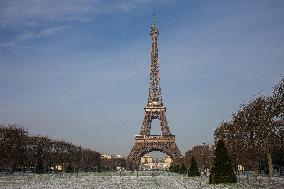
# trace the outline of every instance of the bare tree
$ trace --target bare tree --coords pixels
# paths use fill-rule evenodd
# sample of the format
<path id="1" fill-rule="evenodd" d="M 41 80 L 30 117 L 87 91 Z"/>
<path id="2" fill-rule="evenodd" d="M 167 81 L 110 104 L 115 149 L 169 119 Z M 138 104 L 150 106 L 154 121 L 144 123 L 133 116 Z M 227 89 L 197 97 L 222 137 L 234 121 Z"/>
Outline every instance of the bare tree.
<path id="1" fill-rule="evenodd" d="M 26 153 L 27 132 L 24 128 L 17 125 L 18 124 L 14 124 L 2 125 L 4 124 L 0 125 L 1 128 L 0 133 L 1 131 L 0 144 L 1 153 L 0 151 L 1 164 L 4 169 L 8 169 L 10 173 L 12 173 L 16 170 L 21 169 L 23 169 L 25 165 L 25 161 L 22 160 L 25 159 Z"/>
<path id="2" fill-rule="evenodd" d="M 195 146 L 192 149 L 192 153 L 194 157 L 199 168 L 203 169 L 201 170 L 204 171 L 207 167 L 207 169 L 211 167 L 213 157 L 214 149 L 213 151 L 213 146 L 205 143 L 204 144 Z"/>
<path id="3" fill-rule="evenodd" d="M 237 113 L 233 114 L 232 121 L 226 122 L 222 122 L 219 127 L 215 131 L 215 141 L 222 139 L 229 151 L 232 159 L 236 165 L 239 164 L 254 168 L 256 175 L 258 171 L 258 163 L 263 159 L 267 160 L 269 168 L 269 176 L 272 177 L 272 154 L 279 145 L 283 144 L 283 122 L 281 116 L 281 112 L 283 108 L 281 98 L 284 97 L 278 94 L 284 91 L 282 89 L 278 84 L 277 91 L 280 87 L 280 92 L 274 92 L 278 95 L 270 96 L 259 96 L 253 99 L 247 104 L 242 106 Z M 276 101 L 276 96 L 280 97 Z"/>

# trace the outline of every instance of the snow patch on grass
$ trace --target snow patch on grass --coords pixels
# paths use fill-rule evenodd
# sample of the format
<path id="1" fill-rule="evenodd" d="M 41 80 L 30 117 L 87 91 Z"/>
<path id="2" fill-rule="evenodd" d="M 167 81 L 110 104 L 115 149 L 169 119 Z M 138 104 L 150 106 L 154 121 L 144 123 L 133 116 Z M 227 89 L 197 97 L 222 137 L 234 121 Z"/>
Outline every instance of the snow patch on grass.
<path id="1" fill-rule="evenodd" d="M 139 172 L 139 177 L 136 176 L 136 173 L 126 172 L 122 172 L 120 177 L 119 172 L 106 172 L 104 173 L 89 173 L 69 174 L 56 174 L 32 175 L 4 176 L 0 176 L 0 189 L 43 189 L 41 188 L 50 189 L 98 189 L 150 189 L 183 189 L 188 188 L 201 189 L 240 189 L 244 188 L 255 189 L 260 187 L 254 184 L 255 183 L 243 182 L 235 184 L 230 184 L 208 185 L 208 177 L 189 177 L 181 175 L 164 172 L 160 173 Z"/>

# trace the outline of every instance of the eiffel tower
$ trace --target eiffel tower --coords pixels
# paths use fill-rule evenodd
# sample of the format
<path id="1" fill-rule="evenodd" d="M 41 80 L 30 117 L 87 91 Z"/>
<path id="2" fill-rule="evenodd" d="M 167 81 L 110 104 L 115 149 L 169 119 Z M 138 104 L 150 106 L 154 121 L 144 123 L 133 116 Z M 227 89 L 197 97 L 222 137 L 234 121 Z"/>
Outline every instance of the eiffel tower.
<path id="1" fill-rule="evenodd" d="M 162 94 L 160 84 L 159 68 L 158 53 L 158 39 L 159 31 L 156 25 L 155 18 L 153 24 L 151 27 L 151 31 L 150 33 L 152 41 L 151 58 L 151 67 L 149 88 L 149 92 L 148 101 L 146 107 L 144 108 L 145 112 L 144 120 L 141 129 L 140 134 L 135 136 L 135 143 L 129 155 L 128 154 L 128 159 L 138 164 L 140 163 L 140 160 L 143 155 L 153 151 L 159 151 L 164 153 L 171 157 L 173 160 L 178 159 L 182 157 L 180 152 L 176 144 L 175 135 L 171 134 L 166 117 L 166 109 L 163 103 L 162 98 Z M 151 128 L 151 124 L 153 119 L 159 119 L 160 123 L 161 135 L 151 135 L 150 132 Z"/>

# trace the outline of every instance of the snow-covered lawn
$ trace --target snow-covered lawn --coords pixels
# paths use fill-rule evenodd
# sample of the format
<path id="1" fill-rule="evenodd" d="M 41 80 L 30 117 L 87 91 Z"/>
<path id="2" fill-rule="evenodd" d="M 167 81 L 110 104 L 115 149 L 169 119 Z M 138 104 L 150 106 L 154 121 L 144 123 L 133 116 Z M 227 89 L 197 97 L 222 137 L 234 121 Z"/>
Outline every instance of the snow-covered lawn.
<path id="1" fill-rule="evenodd" d="M 138 178 L 135 173 L 123 172 L 121 177 L 118 171 L 117 173 L 85 173 L 73 174 L 30 175 L 6 176 L 0 176 L 0 189 L 41 189 L 45 188 L 54 189 L 79 189 L 83 188 L 88 189 L 147 189 L 153 189 L 157 188 L 162 189 L 176 189 L 192 188 L 196 189 L 198 188 L 207 189 L 224 188 L 222 189 L 239 188 L 260 188 L 259 182 L 254 182 L 250 180 L 242 180 L 239 184 L 215 185 L 208 185 L 208 177 L 198 177 L 192 178 L 175 174 L 167 173 L 158 173 L 140 172 Z"/>

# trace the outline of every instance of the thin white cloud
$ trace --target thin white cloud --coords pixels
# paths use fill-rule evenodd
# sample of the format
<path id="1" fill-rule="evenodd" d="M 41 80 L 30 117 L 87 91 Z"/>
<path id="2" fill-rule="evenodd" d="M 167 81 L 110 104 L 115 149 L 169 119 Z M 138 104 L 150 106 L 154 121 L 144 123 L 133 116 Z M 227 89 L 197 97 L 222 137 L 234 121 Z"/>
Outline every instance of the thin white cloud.
<path id="1" fill-rule="evenodd" d="M 22 44 L 26 41 L 34 39 L 50 37 L 51 36 L 56 35 L 63 32 L 70 27 L 66 25 L 61 25 L 63 26 L 57 26 L 55 27 L 38 30 L 37 31 L 29 30 L 19 34 L 17 37 L 7 42 L 0 42 L 0 47 L 20 47 L 22 46 L 17 46 Z"/>
<path id="2" fill-rule="evenodd" d="M 62 33 L 64 30 L 68 28 L 68 26 L 60 26 L 56 27 L 50 28 L 35 32 L 36 31 L 28 31 L 22 34 L 17 38 L 17 42 L 21 42 L 31 39 L 37 38 L 48 37 L 52 35 L 54 35 L 58 33 Z"/>
<path id="3" fill-rule="evenodd" d="M 113 1 L 107 0 L 23 0 L 16 0 L 12 1 L 8 0 L 2 0 L 0 3 L 0 27 L 24 26 L 28 27 L 31 26 L 36 25 L 43 21 L 60 22 L 68 21 L 73 22 L 85 22 L 91 20 L 92 15 L 97 14 L 129 11 L 140 6 L 144 4 L 154 2 L 167 3 L 171 0 L 161 1 L 163 0 L 123 0 L 119 1 L 111 0 Z"/>
<path id="4" fill-rule="evenodd" d="M 118 1 L 114 0 L 23 0 L 16 0 L 12 1 L 8 0 L 2 0 L 0 3 L 0 28 L 6 28 L 17 27 L 21 28 L 18 34 L 8 41 L 2 42 L 0 40 L 0 46 L 9 46 L 18 45 L 28 40 L 47 37 L 61 33 L 68 27 L 66 26 L 74 22 L 87 22 L 92 20 L 95 16 L 118 12 L 127 12 L 145 4 L 153 2 L 154 3 L 167 3 L 174 0 L 122 0 Z M 46 25 L 51 25 L 51 28 L 47 28 Z"/>
<path id="5" fill-rule="evenodd" d="M 107 0 L 23 0 L 2 0 L 0 3 L 0 28 L 9 28 L 14 27 L 21 28 L 13 38 L 7 41 L 3 42 L 0 41 L 0 46 L 10 46 L 22 44 L 25 41 L 37 38 L 44 38 L 64 32 L 72 22 L 86 22 L 91 21 L 94 17 L 99 15 L 120 12 L 127 12 L 148 3 L 168 3 L 174 0 Z M 51 25 L 50 29 L 45 25 Z"/>
<path id="6" fill-rule="evenodd" d="M 8 1 L 3 1 L 0 5 L 0 24 L 2 27 L 13 26 L 19 26 L 17 25 L 23 26 L 40 22 L 41 21 L 65 21 L 71 18 L 79 20 L 80 18 L 85 19 L 87 13 L 91 11 L 91 1 L 85 0 L 76 0 L 78 1 L 72 0 L 26 0 L 24 1 L 20 0 L 12 1 L 6 0 Z M 92 1 L 93 2 L 97 1 Z"/>

